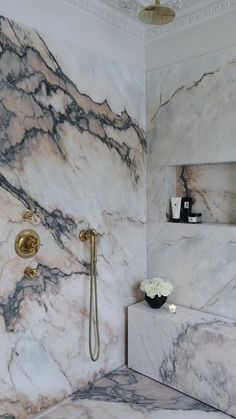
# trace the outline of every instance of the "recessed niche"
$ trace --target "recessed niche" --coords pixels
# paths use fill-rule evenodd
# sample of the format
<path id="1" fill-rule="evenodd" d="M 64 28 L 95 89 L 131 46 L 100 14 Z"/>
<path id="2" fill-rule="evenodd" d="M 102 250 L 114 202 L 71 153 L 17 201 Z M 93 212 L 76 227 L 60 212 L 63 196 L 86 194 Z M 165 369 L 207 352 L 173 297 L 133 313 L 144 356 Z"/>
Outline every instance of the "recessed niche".
<path id="1" fill-rule="evenodd" d="M 202 213 L 202 223 L 209 223 L 236 224 L 236 163 L 224 163 L 220 164 L 185 165 L 167 168 L 166 176 L 167 219 L 170 213 L 169 204 L 169 200 L 171 196 L 177 196 L 182 197 L 189 196 L 193 196 L 193 205 L 192 212 L 198 213 Z"/>

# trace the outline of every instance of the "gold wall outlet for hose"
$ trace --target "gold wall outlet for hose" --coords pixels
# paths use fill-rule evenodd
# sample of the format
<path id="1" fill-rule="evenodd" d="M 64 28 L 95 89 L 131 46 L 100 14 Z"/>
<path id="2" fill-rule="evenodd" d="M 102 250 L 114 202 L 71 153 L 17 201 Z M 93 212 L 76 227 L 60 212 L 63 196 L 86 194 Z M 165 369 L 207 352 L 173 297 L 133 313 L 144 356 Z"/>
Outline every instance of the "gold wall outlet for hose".
<path id="1" fill-rule="evenodd" d="M 98 236 L 98 234 L 95 229 L 90 229 L 86 230 L 81 230 L 80 235 L 79 233 L 79 237 L 81 241 L 85 241 Z"/>
<path id="2" fill-rule="evenodd" d="M 36 268 L 32 268 L 28 266 L 24 269 L 24 276 L 29 279 L 34 279 L 38 277 L 39 276 Z"/>
<path id="3" fill-rule="evenodd" d="M 39 235 L 33 230 L 22 230 L 17 236 L 15 240 L 15 250 L 18 255 L 19 256 L 23 258 L 30 258 L 34 256 L 39 251 L 40 245 L 41 244 Z"/>

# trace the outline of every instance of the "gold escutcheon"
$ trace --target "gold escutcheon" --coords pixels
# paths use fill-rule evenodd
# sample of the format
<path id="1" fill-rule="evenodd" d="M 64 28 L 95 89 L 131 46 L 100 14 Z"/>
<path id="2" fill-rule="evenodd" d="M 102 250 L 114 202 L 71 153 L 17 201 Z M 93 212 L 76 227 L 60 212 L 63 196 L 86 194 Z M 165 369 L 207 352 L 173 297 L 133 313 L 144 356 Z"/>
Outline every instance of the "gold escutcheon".
<path id="1" fill-rule="evenodd" d="M 15 240 L 15 250 L 18 255 L 19 256 L 23 258 L 30 258 L 34 256 L 39 251 L 40 245 L 41 244 L 39 235 L 33 230 L 22 230 L 17 236 Z"/>

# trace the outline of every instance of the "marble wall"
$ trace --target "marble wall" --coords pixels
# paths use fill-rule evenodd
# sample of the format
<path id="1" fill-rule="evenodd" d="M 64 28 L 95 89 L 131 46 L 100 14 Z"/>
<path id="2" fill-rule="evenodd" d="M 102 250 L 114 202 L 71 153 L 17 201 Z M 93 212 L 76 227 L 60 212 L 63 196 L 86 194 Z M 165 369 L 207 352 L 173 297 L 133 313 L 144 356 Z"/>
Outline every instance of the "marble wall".
<path id="1" fill-rule="evenodd" d="M 145 73 L 105 59 L 68 43 L 50 37 L 1 18 L 0 47 L 0 107 L 1 123 L 0 146 L 0 330 L 1 352 L 0 375 L 0 415 L 10 414 L 20 419 L 29 417 L 31 413 L 64 398 L 82 385 L 123 364 L 125 360 L 126 307 L 137 300 L 137 284 L 146 274 L 146 197 L 145 159 L 146 153 L 145 126 L 146 111 Z M 98 254 L 98 287 L 101 342 L 101 355 L 97 364 L 91 361 L 88 354 L 89 260 L 89 244 L 82 244 L 79 239 L 80 230 L 90 226 L 100 231 Z M 39 233 L 43 244 L 36 258 L 29 261 L 19 258 L 14 251 L 14 240 L 19 231 L 33 226 L 21 218 L 24 209 L 36 210 L 42 222 L 33 228 Z M 33 281 L 24 277 L 23 272 L 27 264 L 38 267 L 39 277 Z"/>
<path id="2" fill-rule="evenodd" d="M 236 327 L 236 321 L 222 317 L 178 306 L 175 314 L 169 313 L 167 304 L 157 311 L 149 308 L 145 301 L 129 307 L 129 366 L 135 370 L 168 386 L 172 387 L 228 414 L 236 418 L 236 365 L 235 361 Z"/>
<path id="3" fill-rule="evenodd" d="M 209 223 L 236 224 L 236 163 L 228 163 L 226 164 L 211 164 L 183 166 L 177 166 L 176 171 L 176 187 L 175 196 L 182 196 L 180 197 L 191 196 L 193 199 L 192 213 L 202 213 L 202 219 L 204 223 Z"/>
<path id="4" fill-rule="evenodd" d="M 174 419 L 216 419 L 230 419 L 227 415 L 217 411 L 213 408 L 174 390 L 166 386 L 133 371 L 124 366 L 110 373 L 100 380 L 74 393 L 73 398 L 54 409 L 47 412 L 43 415 L 35 415 L 34 419 L 42 419 L 82 418 L 86 417 L 90 419 L 119 419 L 123 418 L 130 419 Z"/>
<path id="5" fill-rule="evenodd" d="M 172 299 L 180 305 L 236 319 L 235 299 L 236 277 L 235 273 L 236 229 L 235 225 L 220 225 L 213 222 L 235 223 L 235 164 L 228 164 L 236 161 L 235 135 L 236 129 L 235 109 L 236 101 L 236 46 L 150 72 L 147 76 L 148 156 L 148 277 L 161 276 L 168 279 L 174 283 L 175 289 Z M 176 166 L 196 164 L 190 183 L 199 192 L 203 192 L 200 198 L 196 193 L 196 204 L 205 211 L 205 221 L 213 221 L 212 225 L 178 225 L 166 222 L 167 204 L 169 197 L 176 193 Z M 214 165 L 201 166 L 206 163 L 221 163 Z M 225 199 L 224 208 L 220 205 L 223 197 Z M 200 184 L 203 191 L 198 190 Z M 227 215 L 223 210 L 227 209 Z"/>
<path id="6" fill-rule="evenodd" d="M 234 147 L 234 139 L 236 122 L 234 112 L 236 101 L 236 46 L 226 49 L 147 73 L 147 82 L 149 145 L 149 164 L 154 166 L 158 164 L 163 166 L 170 165 L 235 162 L 236 151 Z"/>

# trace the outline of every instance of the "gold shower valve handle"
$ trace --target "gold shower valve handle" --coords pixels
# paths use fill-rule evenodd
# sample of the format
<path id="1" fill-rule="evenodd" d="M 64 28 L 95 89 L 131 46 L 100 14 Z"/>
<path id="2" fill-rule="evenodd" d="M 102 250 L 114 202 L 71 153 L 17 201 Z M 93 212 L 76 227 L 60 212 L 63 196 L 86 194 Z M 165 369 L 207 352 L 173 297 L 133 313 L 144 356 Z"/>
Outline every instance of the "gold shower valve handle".
<path id="1" fill-rule="evenodd" d="M 23 258 L 30 258 L 34 256 L 39 250 L 41 244 L 39 235 L 33 230 L 22 230 L 17 236 L 15 240 L 15 250 L 18 255 L 19 256 Z"/>
<path id="2" fill-rule="evenodd" d="M 24 276 L 28 278 L 33 279 L 39 277 L 38 273 L 36 268 L 32 268 L 28 266 L 24 269 Z"/>

